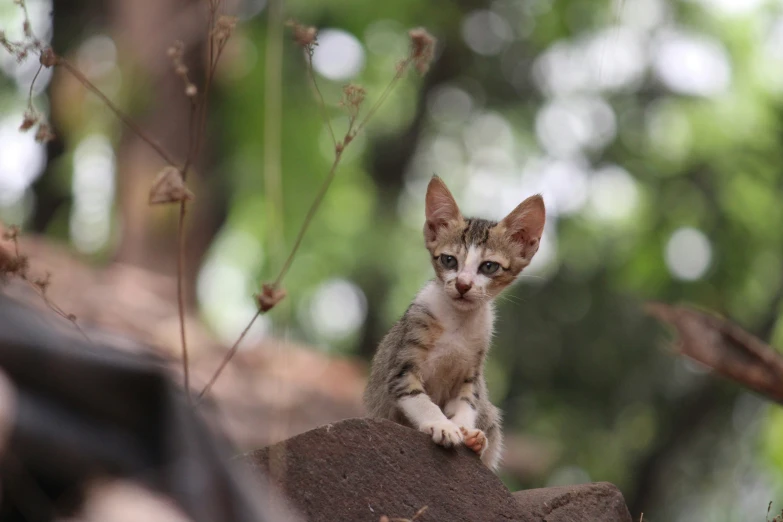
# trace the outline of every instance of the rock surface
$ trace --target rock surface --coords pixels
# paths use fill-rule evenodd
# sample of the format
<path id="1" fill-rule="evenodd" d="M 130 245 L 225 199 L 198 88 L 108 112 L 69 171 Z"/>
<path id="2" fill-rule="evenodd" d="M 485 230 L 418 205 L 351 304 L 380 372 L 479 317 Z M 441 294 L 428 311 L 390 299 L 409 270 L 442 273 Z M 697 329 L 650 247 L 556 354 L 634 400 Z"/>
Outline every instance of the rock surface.
<path id="1" fill-rule="evenodd" d="M 435 521 L 463 522 L 504 521 L 537 522 L 630 522 L 630 516 L 619 491 L 607 483 L 561 488 L 551 488 L 511 494 L 497 476 L 480 463 L 476 455 L 464 447 L 449 450 L 436 446 L 427 435 L 388 421 L 369 419 L 350 419 L 313 430 L 267 448 L 246 454 L 242 457 L 255 471 L 263 473 L 281 486 L 290 501 L 311 521 L 379 521 L 383 515 L 393 518 L 412 518 L 423 506 L 427 508 L 416 520 L 420 522 Z"/>
<path id="2" fill-rule="evenodd" d="M 537 520 L 549 522 L 575 522 L 594 521 L 631 522 L 631 517 L 621 492 L 613 484 L 606 482 L 526 490 L 516 492 L 512 495 L 518 502 L 523 511 L 533 513 Z"/>

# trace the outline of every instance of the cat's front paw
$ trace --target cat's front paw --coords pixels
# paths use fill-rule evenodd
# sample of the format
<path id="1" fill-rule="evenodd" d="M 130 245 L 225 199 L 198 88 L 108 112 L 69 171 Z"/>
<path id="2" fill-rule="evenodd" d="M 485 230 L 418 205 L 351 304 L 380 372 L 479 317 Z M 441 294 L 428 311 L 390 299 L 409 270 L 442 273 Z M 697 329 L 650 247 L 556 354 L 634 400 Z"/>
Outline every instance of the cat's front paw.
<path id="1" fill-rule="evenodd" d="M 459 426 L 448 420 L 443 420 L 422 424 L 419 430 L 432 436 L 433 441 L 437 444 L 446 447 L 452 447 L 461 443 L 463 439 L 463 435 Z"/>
<path id="2" fill-rule="evenodd" d="M 482 455 L 487 446 L 487 439 L 483 431 L 476 429 L 469 429 L 462 427 L 460 427 L 465 445 L 480 456 Z"/>

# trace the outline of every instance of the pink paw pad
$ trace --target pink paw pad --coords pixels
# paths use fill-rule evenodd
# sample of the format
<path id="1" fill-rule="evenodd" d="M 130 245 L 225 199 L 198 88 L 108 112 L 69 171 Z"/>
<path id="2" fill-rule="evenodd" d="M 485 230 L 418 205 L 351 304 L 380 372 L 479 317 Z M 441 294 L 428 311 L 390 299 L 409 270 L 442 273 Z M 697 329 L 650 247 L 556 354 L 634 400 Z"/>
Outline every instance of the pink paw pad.
<path id="1" fill-rule="evenodd" d="M 487 440 L 483 431 L 476 429 L 467 429 L 461 426 L 461 430 L 463 435 L 464 444 L 480 456 L 487 446 Z"/>

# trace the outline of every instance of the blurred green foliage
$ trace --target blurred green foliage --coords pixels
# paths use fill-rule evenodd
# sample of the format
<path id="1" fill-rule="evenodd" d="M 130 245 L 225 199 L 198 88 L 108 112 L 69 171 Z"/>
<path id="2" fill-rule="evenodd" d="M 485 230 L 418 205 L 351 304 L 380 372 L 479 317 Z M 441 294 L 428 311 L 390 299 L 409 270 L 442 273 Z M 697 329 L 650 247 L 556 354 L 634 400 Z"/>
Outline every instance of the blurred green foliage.
<path id="1" fill-rule="evenodd" d="M 350 147 L 285 283 L 294 313 L 274 311 L 269 317 L 273 328 L 339 354 L 366 357 L 432 273 L 421 235 L 424 188 L 433 172 L 444 178 L 462 205 L 499 219 L 531 191 L 542 191 L 550 209 L 546 240 L 536 265 L 498 304 L 497 336 L 488 369 L 492 395 L 505 412 L 506 431 L 555 448 L 555 462 L 540 476 L 503 476 L 513 488 L 591 480 L 611 480 L 623 490 L 635 516 L 653 522 L 762 520 L 768 501 L 783 502 L 783 416 L 779 409 L 707 374 L 666 350 L 666 338 L 640 308 L 644 300 L 688 303 L 724 314 L 782 348 L 783 218 L 783 3 L 776 1 L 724 0 L 574 0 L 420 1 L 293 0 L 286 3 L 286 14 L 321 28 L 344 31 L 356 38 L 361 54 L 353 81 L 367 87 L 369 104 L 384 90 L 407 46 L 406 29 L 424 25 L 440 39 L 437 61 L 426 78 L 409 75 L 401 82 L 367 130 Z M 271 259 L 265 212 L 263 139 L 266 23 L 264 10 L 241 22 L 218 79 L 208 137 L 216 159 L 212 175 L 222 177 L 230 201 L 224 223 L 205 260 L 205 267 L 229 267 L 242 275 L 238 291 L 221 286 L 220 271 L 202 270 L 201 278 L 218 278 L 200 302 L 207 322 L 234 336 L 243 325 L 224 311 L 241 309 L 257 286 L 277 274 L 279 260 Z M 286 43 L 280 81 L 283 87 L 282 156 L 285 238 L 290 245 L 332 161 L 330 143 L 308 80 L 301 49 Z M 90 124 L 117 140 L 100 112 L 89 116 L 67 136 L 66 152 L 48 172 L 70 180 L 67 160 Z M 343 133 L 348 120 L 337 105 L 344 80 L 318 75 L 337 134 Z M 323 73 L 345 64 L 347 49 L 334 47 L 319 69 Z M 4 79 L 0 99 L 3 111 L 18 94 L 14 82 Z M 71 47 L 106 28 L 96 23 L 74 33 Z M 68 214 L 61 214 L 47 228 L 54 235 L 66 235 Z"/>

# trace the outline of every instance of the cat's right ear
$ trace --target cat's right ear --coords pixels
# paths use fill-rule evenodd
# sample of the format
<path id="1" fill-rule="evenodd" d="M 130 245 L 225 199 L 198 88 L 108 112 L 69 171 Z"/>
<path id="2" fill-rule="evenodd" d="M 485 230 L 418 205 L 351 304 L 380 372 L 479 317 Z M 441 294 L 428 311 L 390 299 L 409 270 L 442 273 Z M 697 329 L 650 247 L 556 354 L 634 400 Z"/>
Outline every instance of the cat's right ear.
<path id="1" fill-rule="evenodd" d="M 459 221 L 462 217 L 456 202 L 444 182 L 437 176 L 433 176 L 428 186 L 426 195 L 425 208 L 425 212 L 426 220 L 424 228 L 425 241 L 430 242 L 435 240 L 440 229 L 446 226 L 451 222 L 455 221 Z"/>
<path id="2" fill-rule="evenodd" d="M 511 238 L 520 247 L 522 257 L 530 260 L 538 250 L 546 219 L 546 211 L 542 196 L 538 194 L 527 198 L 521 203 L 507 216 L 499 223 L 509 233 Z"/>

